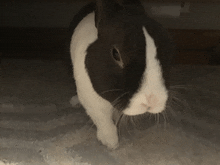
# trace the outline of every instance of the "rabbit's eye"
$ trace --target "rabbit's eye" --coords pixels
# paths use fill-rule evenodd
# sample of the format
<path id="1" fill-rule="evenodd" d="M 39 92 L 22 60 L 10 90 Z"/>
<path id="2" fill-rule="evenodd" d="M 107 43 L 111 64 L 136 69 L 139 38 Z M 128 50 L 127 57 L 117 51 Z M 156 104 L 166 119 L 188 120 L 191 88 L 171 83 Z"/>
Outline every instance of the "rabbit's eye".
<path id="1" fill-rule="evenodd" d="M 112 51 L 112 56 L 114 59 L 115 60 L 118 62 L 121 60 L 120 55 L 117 49 L 113 48 Z"/>
<path id="2" fill-rule="evenodd" d="M 124 65 L 119 52 L 116 48 L 113 48 L 111 52 L 113 58 L 116 63 L 122 68 L 124 67 Z"/>

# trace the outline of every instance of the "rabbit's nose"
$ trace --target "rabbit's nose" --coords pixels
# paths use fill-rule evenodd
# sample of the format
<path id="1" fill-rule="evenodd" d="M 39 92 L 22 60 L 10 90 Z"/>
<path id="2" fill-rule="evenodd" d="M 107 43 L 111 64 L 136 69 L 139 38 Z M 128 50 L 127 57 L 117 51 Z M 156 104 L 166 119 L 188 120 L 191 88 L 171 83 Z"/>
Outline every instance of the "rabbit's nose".
<path id="1" fill-rule="evenodd" d="M 154 109 L 157 105 L 159 100 L 158 99 L 154 94 L 149 94 L 151 95 L 145 95 L 146 97 L 146 103 L 142 103 L 142 105 L 146 107 L 147 111 L 149 111 L 149 112 Z"/>

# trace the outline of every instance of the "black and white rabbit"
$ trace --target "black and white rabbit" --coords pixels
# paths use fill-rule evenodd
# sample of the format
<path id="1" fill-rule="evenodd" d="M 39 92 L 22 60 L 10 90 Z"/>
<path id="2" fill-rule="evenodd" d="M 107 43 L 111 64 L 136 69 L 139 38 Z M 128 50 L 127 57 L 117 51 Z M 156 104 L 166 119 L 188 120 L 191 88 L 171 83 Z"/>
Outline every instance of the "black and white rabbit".
<path id="1" fill-rule="evenodd" d="M 85 7 L 74 17 L 73 24 L 73 32 L 70 49 L 74 75 L 78 94 L 71 99 L 71 104 L 75 105 L 80 102 L 86 110 L 87 114 L 90 116 L 97 128 L 97 138 L 105 145 L 109 148 L 114 149 L 118 147 L 118 138 L 117 129 L 112 118 L 114 109 L 126 115 L 132 116 L 147 113 L 157 114 L 165 110 L 168 98 L 168 91 L 169 85 L 168 81 L 169 73 L 173 51 L 173 46 L 168 34 L 161 25 L 147 16 L 141 3 L 137 0 L 123 0 L 120 4 L 114 0 L 96 0 L 96 3 L 92 3 Z"/>

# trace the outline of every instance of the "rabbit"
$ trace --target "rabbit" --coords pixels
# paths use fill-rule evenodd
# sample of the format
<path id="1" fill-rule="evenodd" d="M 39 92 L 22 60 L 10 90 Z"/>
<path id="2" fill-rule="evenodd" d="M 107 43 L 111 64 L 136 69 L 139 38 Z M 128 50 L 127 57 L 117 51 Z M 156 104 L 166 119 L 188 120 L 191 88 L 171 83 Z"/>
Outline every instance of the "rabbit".
<path id="1" fill-rule="evenodd" d="M 156 114 L 163 112 L 166 108 L 167 102 L 169 95 L 169 71 L 171 67 L 174 48 L 172 40 L 170 36 L 162 26 L 147 15 L 140 1 L 136 0 L 123 0 L 120 3 L 114 0 L 96 0 L 96 3 L 91 3 L 83 8 L 74 18 L 72 24 L 73 33 L 71 38 L 70 51 L 73 68 L 73 76 L 75 80 L 77 95 L 72 97 L 70 103 L 74 106 L 80 104 L 85 108 L 86 112 L 90 117 L 96 126 L 97 130 L 97 139 L 109 149 L 116 149 L 119 145 L 119 140 L 117 131 L 117 127 L 113 120 L 113 112 L 117 111 L 127 116 L 136 116 L 147 113 Z"/>

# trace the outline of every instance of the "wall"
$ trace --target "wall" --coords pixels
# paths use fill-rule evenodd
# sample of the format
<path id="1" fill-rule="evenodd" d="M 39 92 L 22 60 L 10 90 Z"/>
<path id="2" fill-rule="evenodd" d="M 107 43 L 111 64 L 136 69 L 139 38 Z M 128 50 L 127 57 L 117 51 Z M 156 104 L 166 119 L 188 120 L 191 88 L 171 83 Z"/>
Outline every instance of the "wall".
<path id="1" fill-rule="evenodd" d="M 64 28 L 68 27 L 69 23 L 76 12 L 86 3 L 85 1 L 69 3 L 51 2 L 17 2 L 4 2 L 0 3 L 0 27 L 47 27 Z M 189 13 L 181 13 L 179 17 L 167 17 L 163 16 L 161 17 L 153 16 L 154 18 L 168 28 L 181 29 L 220 29 L 220 3 L 190 3 Z M 152 15 L 151 6 L 156 6 L 161 4 L 144 3 L 144 5 L 149 14 Z"/>

